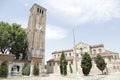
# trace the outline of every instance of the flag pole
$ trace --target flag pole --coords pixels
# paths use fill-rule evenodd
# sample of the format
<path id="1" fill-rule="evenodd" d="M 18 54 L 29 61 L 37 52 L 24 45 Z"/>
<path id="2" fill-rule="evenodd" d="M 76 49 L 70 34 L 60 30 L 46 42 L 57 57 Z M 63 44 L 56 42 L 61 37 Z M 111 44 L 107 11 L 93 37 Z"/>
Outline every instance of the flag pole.
<path id="1" fill-rule="evenodd" d="M 75 38 L 74 27 L 73 30 L 73 35 L 74 47 L 74 55 L 75 67 L 75 71 L 77 75 L 78 73 L 78 69 L 77 62 L 77 58 L 76 54 L 77 56 L 76 50 L 76 46 L 75 48 L 76 43 Z"/>

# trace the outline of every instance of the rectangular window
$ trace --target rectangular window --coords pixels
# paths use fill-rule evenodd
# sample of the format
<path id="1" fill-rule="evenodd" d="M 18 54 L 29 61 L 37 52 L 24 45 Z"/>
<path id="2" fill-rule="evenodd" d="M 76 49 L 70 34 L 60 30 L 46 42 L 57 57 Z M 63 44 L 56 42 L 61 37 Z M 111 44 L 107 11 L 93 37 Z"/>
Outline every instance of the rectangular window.
<path id="1" fill-rule="evenodd" d="M 49 63 L 49 66 L 51 66 L 51 63 Z"/>
<path id="2" fill-rule="evenodd" d="M 53 62 L 53 66 L 55 66 L 55 62 Z"/>
<path id="3" fill-rule="evenodd" d="M 41 10 L 40 8 L 40 12 L 41 14 Z"/>
<path id="4" fill-rule="evenodd" d="M 103 50 L 99 49 L 99 53 L 103 52 L 101 51 Z"/>
<path id="5" fill-rule="evenodd" d="M 56 58 L 56 55 L 53 56 Z"/>
<path id="6" fill-rule="evenodd" d="M 37 8 L 37 12 L 39 12 L 39 8 Z"/>
<path id="7" fill-rule="evenodd" d="M 93 53 L 96 54 L 96 50 L 94 48 Z"/>
<path id="8" fill-rule="evenodd" d="M 44 11 L 42 9 L 42 14 L 44 14 Z"/>
<path id="9" fill-rule="evenodd" d="M 69 53 L 69 56 L 71 56 L 71 53 Z"/>
<path id="10" fill-rule="evenodd" d="M 58 65 L 61 63 L 57 62 Z"/>
<path id="11" fill-rule="evenodd" d="M 78 57 L 79 56 L 77 52 L 76 56 Z"/>
<path id="12" fill-rule="evenodd" d="M 67 53 L 65 54 L 66 56 L 67 58 Z"/>
<path id="13" fill-rule="evenodd" d="M 73 61 L 71 61 L 71 66 L 73 63 Z"/>
<path id="14" fill-rule="evenodd" d="M 109 57 L 109 61 L 111 61 L 111 57 Z"/>

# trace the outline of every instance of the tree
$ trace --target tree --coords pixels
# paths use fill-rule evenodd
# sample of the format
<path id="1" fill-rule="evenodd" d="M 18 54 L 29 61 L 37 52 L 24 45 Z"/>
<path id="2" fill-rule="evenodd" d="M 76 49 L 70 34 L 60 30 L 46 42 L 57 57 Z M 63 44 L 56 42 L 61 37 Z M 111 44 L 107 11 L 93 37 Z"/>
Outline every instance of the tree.
<path id="1" fill-rule="evenodd" d="M 61 75 L 65 75 L 63 76 L 67 75 L 67 61 L 65 57 L 64 52 L 62 52 L 60 60 L 60 71 Z"/>
<path id="2" fill-rule="evenodd" d="M 11 27 L 8 23 L 0 22 L 0 51 L 3 53 L 5 53 L 5 51 L 8 47 L 9 42 L 10 34 Z"/>
<path id="3" fill-rule="evenodd" d="M 92 67 L 92 61 L 91 63 L 92 60 L 89 54 L 86 52 L 87 53 L 83 54 L 81 64 L 82 71 L 85 76 L 87 76 L 89 73 Z"/>
<path id="4" fill-rule="evenodd" d="M 11 25 L 7 23 L 1 22 L 0 23 L 0 51 L 4 54 L 8 53 L 6 52 L 10 52 L 10 53 L 15 55 L 16 57 L 16 59 L 18 59 L 21 53 L 23 55 L 23 59 L 27 58 L 26 57 L 27 50 L 28 46 L 27 38 L 26 29 L 22 28 L 21 25 L 19 25 L 15 23 L 14 23 Z"/>
<path id="5" fill-rule="evenodd" d="M 7 77 L 8 71 L 8 67 L 7 62 L 3 62 L 0 67 L 0 77 Z"/>
<path id="6" fill-rule="evenodd" d="M 10 41 L 11 39 L 11 48 L 10 52 L 16 56 L 16 59 L 18 59 L 20 55 L 21 52 L 23 55 L 23 59 L 25 59 L 27 51 L 28 44 L 27 46 L 28 42 L 27 44 L 27 36 L 26 31 L 23 27 L 22 29 L 21 26 L 16 24 L 17 23 L 13 23 L 12 26 L 11 33 L 10 37 L 11 35 Z"/>
<path id="7" fill-rule="evenodd" d="M 102 75 L 103 73 L 104 68 L 105 70 L 106 65 L 105 61 L 102 56 L 98 54 L 95 60 L 97 68 L 102 71 Z"/>

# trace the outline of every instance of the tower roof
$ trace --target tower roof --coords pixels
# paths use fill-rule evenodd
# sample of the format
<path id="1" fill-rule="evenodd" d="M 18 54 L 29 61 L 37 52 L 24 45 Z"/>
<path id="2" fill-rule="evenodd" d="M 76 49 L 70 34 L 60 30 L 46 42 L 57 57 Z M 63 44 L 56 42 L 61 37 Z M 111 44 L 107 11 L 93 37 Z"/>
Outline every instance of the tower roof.
<path id="1" fill-rule="evenodd" d="M 34 4 L 31 9 L 30 8 L 30 12 L 33 8 L 34 7 L 36 6 L 37 7 L 41 8 L 45 10 L 47 10 L 47 9 L 35 3 Z"/>

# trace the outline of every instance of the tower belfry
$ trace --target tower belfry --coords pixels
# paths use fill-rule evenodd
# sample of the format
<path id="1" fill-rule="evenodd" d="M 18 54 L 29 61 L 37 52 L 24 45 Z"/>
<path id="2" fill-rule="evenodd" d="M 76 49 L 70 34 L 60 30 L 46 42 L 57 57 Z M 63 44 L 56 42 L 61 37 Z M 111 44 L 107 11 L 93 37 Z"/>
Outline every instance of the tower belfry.
<path id="1" fill-rule="evenodd" d="M 32 61 L 32 63 L 37 64 L 41 64 L 39 65 L 44 66 L 45 60 L 45 38 L 46 22 L 46 9 L 41 6 L 37 4 L 34 4 L 30 10 L 30 13 L 29 18 L 27 31 L 28 39 L 28 59 Z"/>

